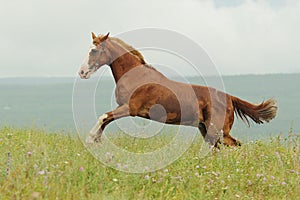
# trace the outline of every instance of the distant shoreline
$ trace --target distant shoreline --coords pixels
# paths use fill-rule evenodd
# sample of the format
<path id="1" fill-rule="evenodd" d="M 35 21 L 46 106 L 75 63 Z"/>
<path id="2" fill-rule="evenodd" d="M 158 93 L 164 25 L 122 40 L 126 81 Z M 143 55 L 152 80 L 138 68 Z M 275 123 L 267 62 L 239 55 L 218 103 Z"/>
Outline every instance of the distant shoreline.
<path id="1" fill-rule="evenodd" d="M 5 76 L 1 77 L 0 75 L 0 80 L 7 79 L 46 79 L 72 79 L 79 78 L 77 75 L 75 76 Z M 250 76 L 273 76 L 284 75 L 282 76 L 288 75 L 286 76 L 295 75 L 300 75 L 300 72 L 295 72 L 297 73 L 276 73 L 258 74 L 253 73 L 245 74 L 227 74 L 223 75 L 221 74 L 222 77 L 233 77 Z M 104 75 L 101 77 L 106 78 L 108 78 L 109 79 L 113 77 L 110 75 Z M 187 78 L 193 78 L 198 77 L 200 76 L 184 76 Z M 100 77 L 98 76 L 93 76 L 95 77 L 91 77 L 91 80 L 97 79 Z M 178 76 L 172 76 L 169 78 L 175 78 Z M 204 76 L 207 77 L 216 77 L 214 76 Z M 166 76 L 168 76 L 167 74 Z"/>

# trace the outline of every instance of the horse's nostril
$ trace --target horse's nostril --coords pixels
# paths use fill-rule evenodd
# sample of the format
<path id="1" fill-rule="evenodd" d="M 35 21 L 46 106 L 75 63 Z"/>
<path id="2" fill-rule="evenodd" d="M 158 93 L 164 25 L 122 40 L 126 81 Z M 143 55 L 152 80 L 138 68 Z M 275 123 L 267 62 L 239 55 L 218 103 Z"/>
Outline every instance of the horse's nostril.
<path id="1" fill-rule="evenodd" d="M 84 74 L 84 71 L 82 69 L 80 73 L 83 74 Z"/>

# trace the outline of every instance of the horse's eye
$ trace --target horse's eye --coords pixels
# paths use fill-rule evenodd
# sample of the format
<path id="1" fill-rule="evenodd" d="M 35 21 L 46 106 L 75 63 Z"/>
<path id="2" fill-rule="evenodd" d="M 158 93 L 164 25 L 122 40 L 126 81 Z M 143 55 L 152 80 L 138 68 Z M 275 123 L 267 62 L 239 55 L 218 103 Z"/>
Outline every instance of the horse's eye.
<path id="1" fill-rule="evenodd" d="M 99 50 L 95 49 L 92 49 L 91 52 L 93 53 L 95 53 Z"/>

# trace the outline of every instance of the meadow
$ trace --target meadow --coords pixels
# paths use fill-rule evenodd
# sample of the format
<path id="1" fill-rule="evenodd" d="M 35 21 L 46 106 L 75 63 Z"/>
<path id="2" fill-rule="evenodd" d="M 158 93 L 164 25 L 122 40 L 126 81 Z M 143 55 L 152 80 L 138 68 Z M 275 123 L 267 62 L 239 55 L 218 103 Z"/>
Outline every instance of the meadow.
<path id="1" fill-rule="evenodd" d="M 35 128 L 18 128 L 2 127 L 0 131 L 0 199 L 141 199 L 298 199 L 300 194 L 300 151 L 300 137 L 291 131 L 285 136 L 279 136 L 253 142 L 245 142 L 242 147 L 232 148 L 221 146 L 221 150 L 212 153 L 203 158 L 199 157 L 199 149 L 203 141 L 199 135 L 192 145 L 180 158 L 170 165 L 162 169 L 148 173 L 136 174 L 126 173 L 105 166 L 90 154 L 76 135 L 57 132 L 50 132 Z M 121 135 L 115 138 L 117 144 L 122 144 L 128 146 L 129 150 L 136 151 L 143 150 L 147 145 L 149 149 L 152 144 L 137 140 L 129 140 Z M 159 141 L 163 142 L 166 137 L 161 137 Z"/>

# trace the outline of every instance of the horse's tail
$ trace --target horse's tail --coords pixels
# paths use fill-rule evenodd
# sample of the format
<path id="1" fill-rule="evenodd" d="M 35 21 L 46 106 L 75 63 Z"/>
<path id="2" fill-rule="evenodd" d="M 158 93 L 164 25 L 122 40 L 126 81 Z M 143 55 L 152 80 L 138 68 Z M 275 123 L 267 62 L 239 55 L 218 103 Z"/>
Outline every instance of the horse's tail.
<path id="1" fill-rule="evenodd" d="M 233 96 L 231 96 L 232 101 L 236 115 L 240 117 L 243 121 L 250 125 L 247 116 L 253 120 L 255 122 L 259 124 L 266 122 L 268 122 L 273 119 L 276 115 L 277 110 L 276 101 L 273 99 L 268 99 L 268 100 L 256 105 L 257 104 L 252 104 L 246 101 L 245 101 Z"/>

